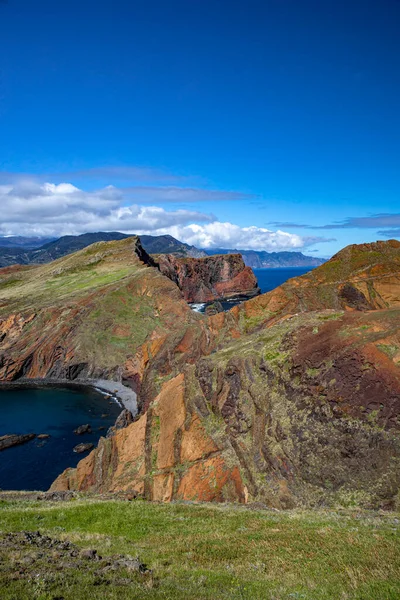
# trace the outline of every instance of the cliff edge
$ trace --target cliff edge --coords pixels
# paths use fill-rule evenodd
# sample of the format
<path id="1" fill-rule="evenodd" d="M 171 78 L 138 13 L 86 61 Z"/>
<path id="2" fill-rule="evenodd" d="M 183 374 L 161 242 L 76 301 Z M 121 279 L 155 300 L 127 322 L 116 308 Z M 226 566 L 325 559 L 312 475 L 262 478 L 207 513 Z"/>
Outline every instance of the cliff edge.
<path id="1" fill-rule="evenodd" d="M 251 268 L 245 266 L 243 259 L 240 254 L 231 254 L 229 255 L 216 255 L 203 258 L 179 258 L 173 255 L 160 255 L 155 258 L 161 272 L 177 284 L 187 302 L 193 303 L 200 302 L 209 302 L 215 300 L 240 296 L 249 298 L 258 295 L 260 292 L 256 278 Z"/>

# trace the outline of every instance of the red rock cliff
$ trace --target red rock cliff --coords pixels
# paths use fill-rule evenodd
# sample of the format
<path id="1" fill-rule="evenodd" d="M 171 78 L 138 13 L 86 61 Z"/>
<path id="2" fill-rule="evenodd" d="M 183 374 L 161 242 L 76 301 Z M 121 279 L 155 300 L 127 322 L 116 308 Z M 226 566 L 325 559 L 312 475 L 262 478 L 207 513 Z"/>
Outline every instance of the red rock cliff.
<path id="1" fill-rule="evenodd" d="M 240 296 L 252 297 L 259 294 L 259 290 L 257 280 L 251 268 L 246 266 L 240 254 L 231 254 L 229 255 L 217 255 L 204 258 L 178 258 L 173 255 L 161 255 L 157 258 L 159 266 L 161 272 L 177 284 L 187 302 L 207 302 L 219 299 Z"/>

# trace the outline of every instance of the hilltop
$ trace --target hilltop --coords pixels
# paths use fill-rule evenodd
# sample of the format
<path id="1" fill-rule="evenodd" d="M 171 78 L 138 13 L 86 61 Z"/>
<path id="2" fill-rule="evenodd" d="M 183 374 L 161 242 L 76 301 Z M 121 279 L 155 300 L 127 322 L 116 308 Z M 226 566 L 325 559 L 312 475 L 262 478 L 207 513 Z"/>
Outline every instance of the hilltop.
<path id="1" fill-rule="evenodd" d="M 148 337 L 152 336 L 152 343 L 156 345 L 169 332 L 176 335 L 176 324 L 195 321 L 197 317 L 182 298 L 178 287 L 158 271 L 154 262 L 143 249 L 137 237 L 116 241 L 95 243 L 89 247 L 45 265 L 14 266 L 0 270 L 0 321 L 1 342 L 0 379 L 13 380 L 22 376 L 31 378 L 44 377 L 73 379 L 79 376 L 113 378 L 136 352 Z"/>

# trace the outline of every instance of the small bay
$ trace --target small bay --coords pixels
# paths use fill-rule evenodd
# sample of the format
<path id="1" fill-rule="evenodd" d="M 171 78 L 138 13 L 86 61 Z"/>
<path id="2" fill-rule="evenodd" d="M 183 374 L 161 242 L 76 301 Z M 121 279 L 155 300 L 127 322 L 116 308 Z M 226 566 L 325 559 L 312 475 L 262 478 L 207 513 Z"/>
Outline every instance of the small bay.
<path id="1" fill-rule="evenodd" d="M 49 438 L 42 440 L 36 438 L 24 444 L 8 448 L 0 452 L 0 488 L 4 490 L 47 490 L 56 477 L 67 467 L 74 467 L 89 453 L 79 454 L 73 452 L 73 447 L 82 442 L 90 442 L 96 445 L 100 437 L 106 435 L 107 430 L 115 421 L 122 409 L 116 402 L 91 388 L 70 388 L 42 387 L 34 388 L 0 388 L 0 435 L 33 433 L 38 434 L 50 434 Z M 93 432 L 80 435 L 74 434 L 74 429 L 83 424 L 90 424 Z"/>

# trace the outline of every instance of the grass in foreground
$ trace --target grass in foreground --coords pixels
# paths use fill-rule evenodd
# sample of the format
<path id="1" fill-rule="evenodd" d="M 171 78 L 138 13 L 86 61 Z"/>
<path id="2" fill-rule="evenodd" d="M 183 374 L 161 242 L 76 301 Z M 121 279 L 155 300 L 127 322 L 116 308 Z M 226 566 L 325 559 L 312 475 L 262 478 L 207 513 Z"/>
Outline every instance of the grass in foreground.
<path id="1" fill-rule="evenodd" d="M 21 500 L 0 502 L 0 529 L 2 533 L 20 531 L 37 531 L 57 539 L 66 540 L 79 547 L 95 549 L 104 557 L 119 554 L 136 556 L 152 570 L 151 577 L 137 573 L 130 581 L 125 576 L 115 580 L 99 577 L 88 568 L 73 569 L 73 577 L 65 570 L 57 570 L 57 561 L 30 566 L 30 577 L 13 578 L 14 574 L 6 569 L 21 556 L 0 547 L 0 595 L 3 600 L 39 600 L 134 599 L 138 598 L 195 600 L 224 599 L 336 599 L 398 599 L 400 595 L 400 553 L 398 516 L 392 513 L 299 511 L 275 512 L 231 506 L 181 504 L 159 505 L 145 502 L 103 501 L 83 498 L 62 502 L 40 502 Z"/>

